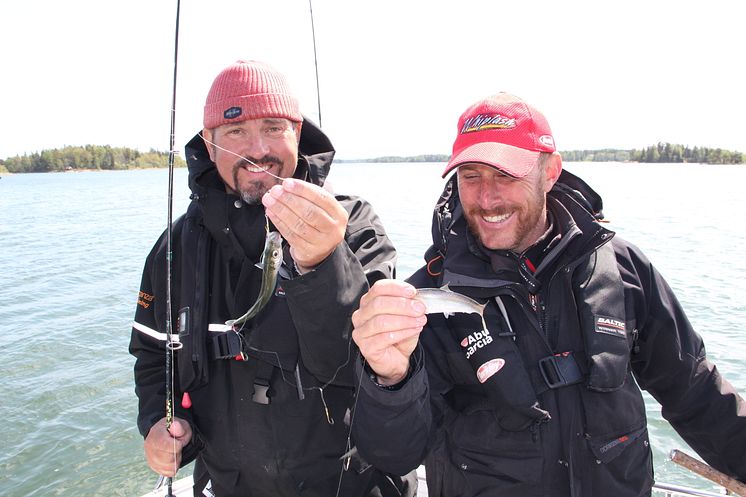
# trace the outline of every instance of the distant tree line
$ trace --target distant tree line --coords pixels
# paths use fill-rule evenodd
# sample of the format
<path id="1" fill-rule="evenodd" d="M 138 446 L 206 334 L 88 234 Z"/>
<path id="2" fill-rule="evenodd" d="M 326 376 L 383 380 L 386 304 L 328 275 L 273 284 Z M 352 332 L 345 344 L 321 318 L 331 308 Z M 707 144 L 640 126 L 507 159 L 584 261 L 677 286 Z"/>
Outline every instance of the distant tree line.
<path id="1" fill-rule="evenodd" d="M 95 169 L 102 170 L 119 170 L 137 168 L 160 168 L 168 166 L 168 153 L 151 150 L 145 153 L 132 149 L 107 146 L 85 145 L 87 146 L 72 146 L 0 160 L 0 172 L 20 173 L 29 172 L 46 172 Z M 570 162 L 623 162 L 670 163 L 743 164 L 746 160 L 746 154 L 717 148 L 695 147 L 659 142 L 658 144 L 638 150 L 605 149 L 564 151 L 560 152 L 564 160 Z M 346 160 L 337 160 L 343 162 L 409 163 L 414 162 L 447 162 L 451 156 L 440 154 L 426 154 L 414 156 L 387 156 L 368 159 Z M 185 167 L 186 163 L 181 157 L 175 156 L 174 167 Z"/>
<path id="2" fill-rule="evenodd" d="M 561 151 L 562 159 L 569 162 L 632 162 L 655 163 L 696 163 L 719 164 L 743 164 L 746 160 L 746 154 L 739 152 L 703 147 L 692 147 L 662 142 L 655 145 L 640 150 L 608 149 L 584 150 Z M 368 159 L 346 160 L 339 160 L 336 162 L 387 163 L 432 162 L 448 162 L 450 155 L 418 155 L 416 156 L 387 156 Z"/>
<path id="3" fill-rule="evenodd" d="M 369 159 L 335 160 L 337 162 L 380 163 L 399 163 L 422 162 L 447 162 L 451 156 L 448 155 L 429 154 L 431 155 L 403 156 L 387 156 Z"/>
<path id="4" fill-rule="evenodd" d="M 56 172 L 80 170 L 120 170 L 138 168 L 160 168 L 168 166 L 168 152 L 159 152 L 152 149 L 148 152 L 141 152 L 135 149 L 92 145 L 70 146 L 59 149 L 45 150 L 41 152 L 8 158 L 0 162 L 0 169 L 4 167 L 9 173 L 48 172 Z M 175 156 L 174 167 L 185 167 L 186 163 L 181 157 Z"/>
<path id="5" fill-rule="evenodd" d="M 695 147 L 691 148 L 683 145 L 660 142 L 659 143 L 642 149 L 624 150 L 607 149 L 599 150 L 583 150 L 560 152 L 565 161 L 582 161 L 603 162 L 614 161 L 623 162 L 627 161 L 647 163 L 695 163 L 718 164 L 743 164 L 746 160 L 746 154 L 740 152 L 724 150 L 719 148 Z"/>

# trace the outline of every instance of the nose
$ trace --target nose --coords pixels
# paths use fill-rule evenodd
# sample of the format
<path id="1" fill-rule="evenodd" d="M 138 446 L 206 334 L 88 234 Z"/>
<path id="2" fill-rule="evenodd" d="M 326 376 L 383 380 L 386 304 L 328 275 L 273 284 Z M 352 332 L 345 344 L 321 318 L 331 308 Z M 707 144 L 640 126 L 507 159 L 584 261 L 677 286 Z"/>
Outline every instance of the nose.
<path id="1" fill-rule="evenodd" d="M 268 154 L 270 149 L 268 143 L 260 133 L 255 133 L 247 138 L 244 148 L 244 155 L 259 160 Z"/>
<path id="2" fill-rule="evenodd" d="M 480 182 L 478 196 L 478 201 L 480 208 L 488 210 L 494 207 L 499 201 L 500 196 L 499 191 L 499 183 L 495 181 L 491 181 L 488 179 L 484 179 Z"/>

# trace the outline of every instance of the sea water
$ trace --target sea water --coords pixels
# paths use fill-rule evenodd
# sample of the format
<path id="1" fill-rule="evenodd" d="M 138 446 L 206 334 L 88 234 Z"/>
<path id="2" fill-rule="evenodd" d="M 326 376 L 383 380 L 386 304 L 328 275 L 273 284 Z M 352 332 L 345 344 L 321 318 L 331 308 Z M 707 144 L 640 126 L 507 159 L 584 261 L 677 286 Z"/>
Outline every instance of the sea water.
<path id="1" fill-rule="evenodd" d="M 151 489 L 157 477 L 146 465 L 137 428 L 132 368 L 134 361 L 127 350 L 143 263 L 150 249 L 167 224 L 167 170 L 124 171 L 4 175 L 0 180 L 0 417 L 4 424 L 0 434 L 0 494 L 7 496 L 139 496 Z M 608 227 L 640 247 L 673 287 L 691 322 L 704 338 L 710 358 L 742 394 L 746 394 L 746 372 L 741 359 L 746 352 L 746 335 L 742 331 L 746 316 L 746 197 L 741 190 L 746 181 L 746 166 L 591 163 L 568 163 L 564 167 L 582 177 L 603 196 Z M 443 187 L 442 164 L 402 163 L 343 163 L 334 165 L 329 182 L 337 191 L 361 195 L 372 203 L 399 252 L 397 277 L 405 278 L 422 264 L 422 254 L 429 245 L 432 208 Z M 708 490 L 714 487 L 666 460 L 669 450 L 676 447 L 694 454 L 661 417 L 659 405 L 650 397 L 646 397 L 657 479 Z M 183 212 L 189 202 L 186 170 L 175 170 L 174 217 Z"/>

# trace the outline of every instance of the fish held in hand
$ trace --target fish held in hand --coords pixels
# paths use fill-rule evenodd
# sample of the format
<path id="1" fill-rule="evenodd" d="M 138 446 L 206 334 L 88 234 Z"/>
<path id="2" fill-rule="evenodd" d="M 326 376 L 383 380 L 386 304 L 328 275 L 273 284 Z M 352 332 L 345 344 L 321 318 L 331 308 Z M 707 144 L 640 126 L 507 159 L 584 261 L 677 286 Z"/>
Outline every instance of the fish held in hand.
<path id="1" fill-rule="evenodd" d="M 487 304 L 481 304 L 470 297 L 451 291 L 447 284 L 439 288 L 424 288 L 418 289 L 415 299 L 420 300 L 426 307 L 426 314 L 437 313 L 442 313 L 447 317 L 456 313 L 474 313 L 478 314 L 483 318 L 484 309 Z"/>
<path id="2" fill-rule="evenodd" d="M 274 291 L 279 270 L 282 264 L 283 257 L 282 246 L 282 236 L 276 231 L 267 232 L 267 234 L 261 260 L 259 264 L 263 271 L 262 280 L 259 294 L 255 302 L 245 314 L 236 319 L 226 321 L 225 324 L 229 326 L 233 326 L 242 324 L 257 315 L 262 308 L 268 303 Z"/>

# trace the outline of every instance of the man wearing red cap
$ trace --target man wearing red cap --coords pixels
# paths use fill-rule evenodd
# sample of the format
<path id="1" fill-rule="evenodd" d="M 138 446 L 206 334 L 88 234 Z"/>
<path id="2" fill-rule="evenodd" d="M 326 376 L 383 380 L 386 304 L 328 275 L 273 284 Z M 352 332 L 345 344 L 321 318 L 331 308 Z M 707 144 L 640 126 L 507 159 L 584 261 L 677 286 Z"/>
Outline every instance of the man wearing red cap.
<path id="1" fill-rule="evenodd" d="M 167 322 L 166 233 L 160 238 L 146 260 L 129 349 L 136 358 L 135 381 L 139 404 L 138 426 L 145 439 L 145 453 L 149 466 L 161 475 L 173 476 L 179 467 L 194 460 L 194 496 L 243 497 L 307 496 L 312 497 L 413 495 L 417 479 L 387 476 L 356 456 L 351 458 L 349 419 L 354 397 L 350 315 L 372 282 L 394 276 L 395 251 L 371 205 L 357 197 L 333 194 L 323 188 L 335 151 L 323 132 L 302 116 L 283 76 L 268 65 L 253 61 L 239 61 L 223 70 L 215 79 L 204 106 L 204 128 L 186 147 L 192 203 L 173 226 L 172 311 L 181 348 L 175 351 L 174 420 L 167 430 L 165 415 L 165 353 Z M 275 287 L 266 287 L 263 270 L 270 271 L 262 255 L 269 230 L 282 235 L 282 263 Z M 271 297 L 258 314 L 242 324 L 231 324 L 259 300 L 260 293 Z"/>
<path id="2" fill-rule="evenodd" d="M 601 225 L 601 198 L 581 180 L 564 171 L 548 122 L 540 112 L 517 97 L 502 93 L 476 103 L 461 116 L 451 158 L 443 175 L 455 170 L 434 210 L 433 245 L 426 254 L 427 264 L 405 282 L 385 279 L 374 284 L 353 316 L 353 336 L 364 358 L 353 431 L 360 451 L 374 466 L 402 475 L 425 460 L 429 496 L 637 497 L 651 495 L 653 468 L 641 386 L 662 404 L 664 417 L 709 464 L 729 475 L 746 481 L 746 403 L 706 358 L 704 346 L 666 282 L 639 250 Z M 440 299 L 469 296 L 471 313 L 439 314 L 418 298 L 417 289 L 447 286 Z"/>

